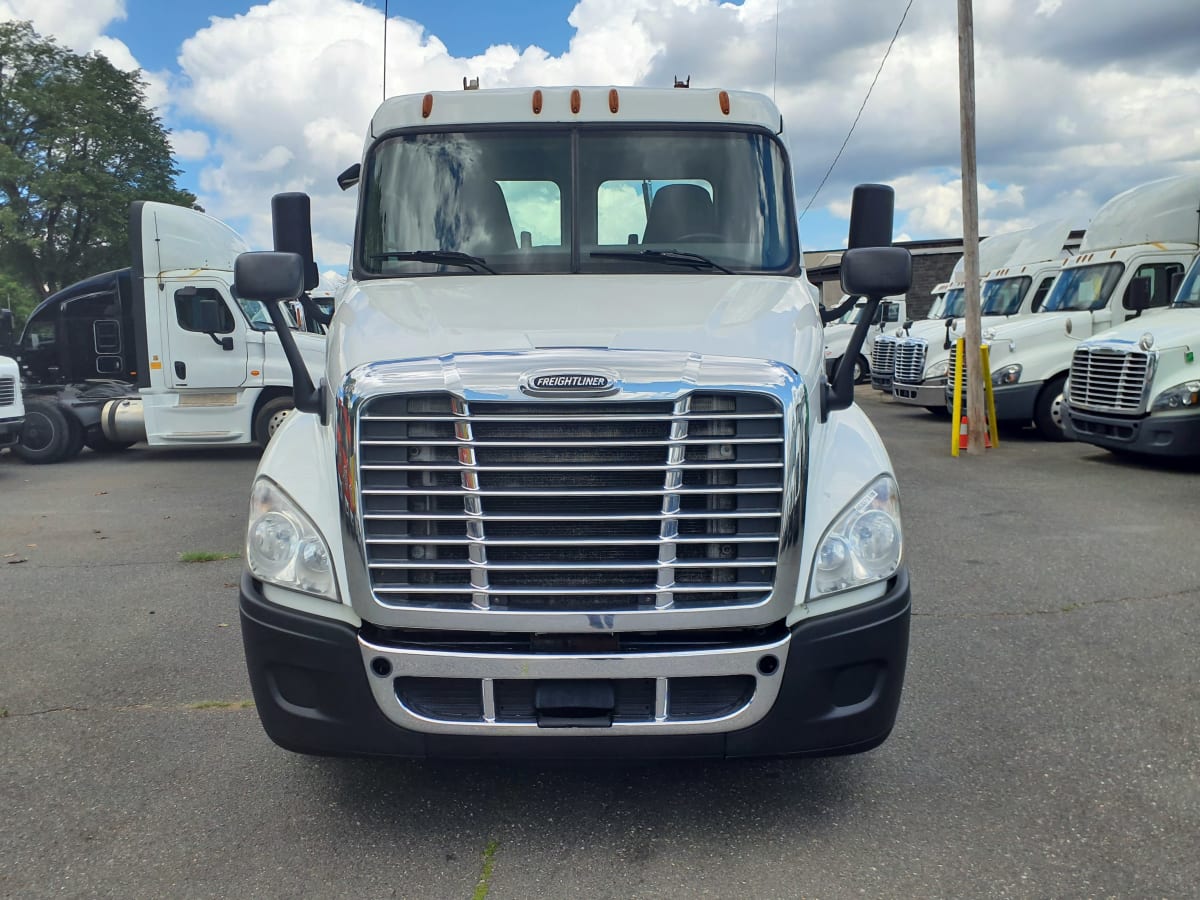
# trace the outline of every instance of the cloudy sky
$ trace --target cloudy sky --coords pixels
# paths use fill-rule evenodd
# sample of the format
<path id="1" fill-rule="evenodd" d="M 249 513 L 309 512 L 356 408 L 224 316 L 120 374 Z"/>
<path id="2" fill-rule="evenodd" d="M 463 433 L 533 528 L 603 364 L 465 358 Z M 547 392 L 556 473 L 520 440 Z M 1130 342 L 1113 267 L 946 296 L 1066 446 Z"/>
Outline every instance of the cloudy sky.
<path id="1" fill-rule="evenodd" d="M 0 18 L 22 18 L 76 51 L 102 51 L 118 66 L 145 70 L 151 99 L 170 129 L 184 181 L 208 211 L 242 230 L 254 246 L 270 246 L 269 197 L 280 190 L 305 190 L 313 196 L 317 254 L 324 269 L 343 267 L 348 257 L 353 197 L 336 189 L 335 175 L 360 156 L 366 125 L 382 94 L 383 0 L 188 0 L 0 0 Z M 740 3 L 709 0 L 389 0 L 387 93 L 460 88 L 463 75 L 478 76 L 485 87 L 561 84 L 671 85 L 673 76 L 691 75 L 693 85 L 758 90 L 775 95 L 787 122 L 800 209 L 808 202 L 844 139 L 909 0 L 744 0 Z M 1200 9 L 1196 0 L 975 0 L 981 230 L 994 234 L 1065 216 L 1081 227 L 1108 196 L 1142 181 L 1200 169 Z M 961 235 L 955 0 L 915 0 L 849 145 L 800 227 L 807 249 L 843 246 L 850 188 L 859 181 L 886 181 L 897 188 L 897 235 L 918 239 Z"/>

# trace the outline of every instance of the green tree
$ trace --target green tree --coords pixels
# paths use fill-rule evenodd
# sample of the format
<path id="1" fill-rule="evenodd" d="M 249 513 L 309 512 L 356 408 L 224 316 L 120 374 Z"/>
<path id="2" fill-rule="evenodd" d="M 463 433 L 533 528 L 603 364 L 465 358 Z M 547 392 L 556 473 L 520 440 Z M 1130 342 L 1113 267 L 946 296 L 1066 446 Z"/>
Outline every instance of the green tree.
<path id="1" fill-rule="evenodd" d="M 153 200 L 192 206 L 196 196 L 175 186 L 180 170 L 175 166 L 163 123 L 146 102 L 145 83 L 140 72 L 120 72 L 102 54 L 75 54 L 38 35 L 27 22 L 0 23 L 0 283 L 7 282 L 37 300 L 84 277 L 129 265 L 127 228 L 129 203 L 135 200 Z"/>

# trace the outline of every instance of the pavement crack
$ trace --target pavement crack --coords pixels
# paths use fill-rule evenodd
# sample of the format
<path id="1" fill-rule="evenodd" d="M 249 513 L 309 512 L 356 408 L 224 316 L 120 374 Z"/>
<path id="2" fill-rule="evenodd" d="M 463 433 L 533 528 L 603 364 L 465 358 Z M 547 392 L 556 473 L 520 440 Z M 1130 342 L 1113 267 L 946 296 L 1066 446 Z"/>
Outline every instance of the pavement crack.
<path id="1" fill-rule="evenodd" d="M 15 711 L 0 706 L 0 720 L 36 717 L 61 713 L 96 713 L 155 712 L 189 712 L 223 710 L 234 711 L 254 709 L 254 701 L 245 699 L 228 701 L 209 700 L 180 704 L 136 704 L 113 706 L 84 706 L 66 705 L 26 711 Z"/>
<path id="2" fill-rule="evenodd" d="M 490 890 L 496 852 L 499 846 L 499 841 L 493 837 L 488 843 L 483 852 L 483 860 L 481 873 L 472 896 L 472 900 L 486 900 Z"/>
<path id="3" fill-rule="evenodd" d="M 1200 585 L 1158 595 L 1103 598 L 1068 603 L 1058 608 L 966 613 L 913 612 L 914 617 L 937 619 L 978 620 L 1021 618 L 1044 616 L 1060 616 L 1099 606 L 1156 602 L 1178 599 L 1200 593 Z"/>

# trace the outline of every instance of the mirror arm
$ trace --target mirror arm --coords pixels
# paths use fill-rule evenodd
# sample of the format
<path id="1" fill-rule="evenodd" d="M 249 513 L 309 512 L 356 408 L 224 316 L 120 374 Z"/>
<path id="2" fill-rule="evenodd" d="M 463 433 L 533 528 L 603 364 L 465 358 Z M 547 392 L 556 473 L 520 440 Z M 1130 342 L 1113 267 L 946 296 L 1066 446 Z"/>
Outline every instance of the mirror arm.
<path id="1" fill-rule="evenodd" d="M 295 408 L 303 412 L 317 413 L 323 426 L 327 423 L 327 417 L 324 391 L 314 386 L 281 305 L 280 299 L 265 303 L 293 376 L 293 400 Z"/>
<path id="2" fill-rule="evenodd" d="M 853 375 L 855 364 L 864 344 L 873 316 L 883 297 L 867 297 L 863 314 L 856 324 L 848 345 L 834 373 L 832 383 L 825 381 L 822 408 L 822 421 L 826 420 L 829 412 L 847 409 L 852 405 L 854 397 L 854 384 Z"/>
<path id="3" fill-rule="evenodd" d="M 827 324 L 839 318 L 852 308 L 862 297 L 858 295 L 851 295 L 842 303 L 838 306 L 832 309 L 821 309 L 822 324 Z"/>

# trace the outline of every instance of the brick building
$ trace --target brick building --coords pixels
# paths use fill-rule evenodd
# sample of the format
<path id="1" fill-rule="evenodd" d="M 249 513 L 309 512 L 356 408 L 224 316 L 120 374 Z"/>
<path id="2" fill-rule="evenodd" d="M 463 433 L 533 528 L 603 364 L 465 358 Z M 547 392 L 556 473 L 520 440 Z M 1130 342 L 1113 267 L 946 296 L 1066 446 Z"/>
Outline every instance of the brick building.
<path id="1" fill-rule="evenodd" d="M 897 242 L 896 246 L 905 247 L 911 252 L 913 263 L 913 281 L 907 296 L 907 313 L 909 318 L 923 318 L 932 304 L 932 289 L 938 284 L 949 280 L 950 274 L 962 254 L 962 238 L 918 241 Z M 805 252 L 805 264 L 809 280 L 821 289 L 822 302 L 829 307 L 836 305 L 842 296 L 840 284 L 840 261 L 843 250 Z"/>

